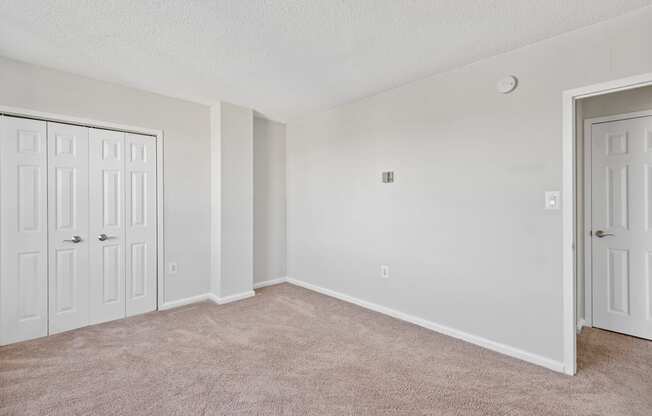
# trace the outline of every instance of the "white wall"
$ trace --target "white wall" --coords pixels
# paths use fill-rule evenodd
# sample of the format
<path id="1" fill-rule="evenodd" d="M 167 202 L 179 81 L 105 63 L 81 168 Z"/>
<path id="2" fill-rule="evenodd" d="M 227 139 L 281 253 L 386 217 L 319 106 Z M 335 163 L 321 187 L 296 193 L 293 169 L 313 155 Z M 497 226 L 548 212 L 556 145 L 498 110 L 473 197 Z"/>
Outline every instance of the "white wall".
<path id="1" fill-rule="evenodd" d="M 253 132 L 253 110 L 226 103 L 221 103 L 221 130 L 221 276 L 220 297 L 242 294 L 253 289 Z"/>
<path id="2" fill-rule="evenodd" d="M 210 124 L 208 107 L 137 90 L 0 58 L 0 105 L 16 107 L 155 129 L 164 130 L 165 230 L 165 252 L 167 262 L 178 262 L 178 274 L 166 276 L 165 287 L 166 302 L 206 293 L 208 289 L 210 264 Z"/>
<path id="3" fill-rule="evenodd" d="M 286 276 L 286 165 L 285 161 L 286 145 L 286 133 L 284 124 L 279 123 L 256 117 L 254 121 L 254 284 Z"/>
<path id="4" fill-rule="evenodd" d="M 441 74 L 346 105 L 287 123 L 288 203 L 288 276 L 353 296 L 559 362 L 563 361 L 561 211 L 544 211 L 544 191 L 560 189 L 562 173 L 562 90 L 652 71 L 652 8 Z M 512 72 L 520 78 L 520 87 L 509 96 L 496 93 L 494 86 L 497 79 Z M 380 184 L 380 172 L 391 169 L 396 170 L 396 184 Z M 379 264 L 391 265 L 391 278 L 384 280 L 379 277 Z"/>
<path id="5" fill-rule="evenodd" d="M 584 99 L 579 101 L 578 103 L 582 110 L 583 119 L 587 119 L 614 115 L 634 112 L 648 110 L 652 110 L 652 87 L 644 87 L 635 89 L 608 94 Z"/>
<path id="6" fill-rule="evenodd" d="M 584 188 L 584 136 L 583 129 L 584 121 L 588 119 L 647 110 L 652 110 L 652 87 L 645 87 L 631 90 L 608 94 L 579 100 L 577 104 L 578 119 L 577 128 L 577 189 L 578 193 L 577 208 L 577 235 L 582 236 L 590 230 L 584 230 L 584 200 L 583 196 Z M 584 238 L 577 238 L 577 249 L 580 254 L 577 264 L 577 313 L 578 319 L 585 319 L 585 305 L 584 246 Z"/>

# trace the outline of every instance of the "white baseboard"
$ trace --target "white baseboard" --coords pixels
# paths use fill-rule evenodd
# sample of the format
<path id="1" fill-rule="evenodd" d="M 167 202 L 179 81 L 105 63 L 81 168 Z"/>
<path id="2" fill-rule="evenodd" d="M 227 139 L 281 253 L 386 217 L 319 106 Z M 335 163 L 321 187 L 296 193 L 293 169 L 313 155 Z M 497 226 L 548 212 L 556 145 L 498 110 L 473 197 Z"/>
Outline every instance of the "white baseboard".
<path id="1" fill-rule="evenodd" d="M 218 298 L 217 301 L 218 304 L 222 305 L 246 299 L 255 296 L 255 292 L 252 290 L 245 292 L 241 293 Z"/>
<path id="2" fill-rule="evenodd" d="M 214 303 L 219 304 L 219 297 L 214 294 L 209 292 L 207 295 L 207 299 Z"/>
<path id="3" fill-rule="evenodd" d="M 204 301 L 209 301 L 221 305 L 245 299 L 254 296 L 256 292 L 250 291 L 224 297 L 218 297 L 212 293 L 206 293 L 178 300 L 167 302 L 160 306 L 157 310 L 162 311 Z"/>
<path id="4" fill-rule="evenodd" d="M 554 360 L 478 336 L 445 326 L 383 306 L 369 302 L 328 289 L 288 277 L 287 282 L 291 284 L 348 302 L 376 312 L 384 314 L 437 332 L 455 338 L 528 362 L 550 369 L 557 372 L 564 373 L 564 366 L 563 362 Z"/>
<path id="5" fill-rule="evenodd" d="M 585 319 L 581 318 L 579 318 L 577 324 L 577 333 L 579 334 L 581 331 L 583 327 L 587 326 Z"/>
<path id="6" fill-rule="evenodd" d="M 254 289 L 257 289 L 270 286 L 279 284 L 287 282 L 288 278 L 286 277 L 279 277 L 279 278 L 267 280 L 262 282 L 255 283 L 254 285 Z"/>
<path id="7" fill-rule="evenodd" d="M 159 306 L 158 310 L 161 311 L 175 308 L 195 303 L 209 300 L 214 301 L 210 296 L 215 296 L 210 293 L 202 294 L 178 300 L 167 302 Z"/>

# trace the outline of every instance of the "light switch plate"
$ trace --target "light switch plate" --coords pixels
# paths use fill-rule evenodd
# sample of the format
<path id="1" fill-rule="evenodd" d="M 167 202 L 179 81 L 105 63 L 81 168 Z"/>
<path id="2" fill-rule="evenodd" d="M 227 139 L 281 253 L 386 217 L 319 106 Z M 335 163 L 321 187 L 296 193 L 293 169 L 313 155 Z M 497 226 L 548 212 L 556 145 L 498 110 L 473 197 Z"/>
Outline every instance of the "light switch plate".
<path id="1" fill-rule="evenodd" d="M 560 197 L 560 191 L 549 191 L 545 192 L 545 209 L 548 210 L 559 210 L 561 202 Z"/>
<path id="2" fill-rule="evenodd" d="M 380 277 L 385 279 L 389 278 L 389 273 L 390 273 L 388 265 L 381 265 L 380 268 Z"/>

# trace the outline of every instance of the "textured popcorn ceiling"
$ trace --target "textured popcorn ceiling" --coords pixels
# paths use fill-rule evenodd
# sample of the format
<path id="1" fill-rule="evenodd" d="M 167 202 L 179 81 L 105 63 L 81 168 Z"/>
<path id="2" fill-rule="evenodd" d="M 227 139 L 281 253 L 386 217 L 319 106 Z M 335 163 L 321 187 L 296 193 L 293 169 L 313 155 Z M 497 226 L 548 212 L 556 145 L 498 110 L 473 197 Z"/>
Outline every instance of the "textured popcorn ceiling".
<path id="1" fill-rule="evenodd" d="M 99 79 L 205 103 L 223 100 L 250 107 L 274 119 L 285 120 L 313 110 L 327 108 L 390 88 L 410 81 L 610 18 L 650 4 L 652 0 L 242 0 L 0 0 L 0 55 Z"/>

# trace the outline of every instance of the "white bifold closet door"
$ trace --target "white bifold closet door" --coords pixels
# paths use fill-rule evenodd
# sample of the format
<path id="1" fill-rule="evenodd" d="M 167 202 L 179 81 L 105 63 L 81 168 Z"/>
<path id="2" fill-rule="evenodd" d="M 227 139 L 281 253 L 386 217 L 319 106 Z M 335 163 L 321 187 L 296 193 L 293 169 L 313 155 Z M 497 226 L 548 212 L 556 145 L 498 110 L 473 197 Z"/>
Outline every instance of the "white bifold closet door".
<path id="1" fill-rule="evenodd" d="M 89 129 L 89 156 L 90 214 L 89 218 L 90 278 L 89 296 L 90 302 L 90 323 L 98 323 L 125 317 L 125 272 L 124 181 L 124 159 L 125 134 L 121 132 L 96 129 Z"/>
<path id="2" fill-rule="evenodd" d="M 2 345 L 47 335 L 48 330 L 47 321 L 47 213 L 46 188 L 47 179 L 46 130 L 46 123 L 42 121 L 0 116 L 0 142 L 2 159 L 0 163 L 0 190 L 2 194 L 0 210 L 0 312 L 0 344 Z"/>
<path id="3" fill-rule="evenodd" d="M 0 116 L 0 147 L 2 158 L 0 173 L 0 271 L 0 345 L 6 344 L 156 310 L 157 284 L 156 138 L 149 136 L 50 122 Z"/>
<path id="4" fill-rule="evenodd" d="M 50 187 L 50 333 L 58 332 L 155 310 L 156 306 L 156 147 L 154 137 L 53 123 L 48 123 L 48 134 L 50 153 Z"/>
<path id="5" fill-rule="evenodd" d="M 85 326 L 89 323 L 90 281 L 89 246 L 91 242 L 89 236 L 89 128 L 55 123 L 48 123 L 48 195 L 49 257 L 49 330 L 50 334 Z"/>
<path id="6" fill-rule="evenodd" d="M 126 224 L 125 228 L 126 262 L 126 315 L 130 316 L 151 311 L 156 308 L 157 288 L 156 282 L 157 260 L 157 235 L 156 176 L 156 143 L 154 137 L 127 133 L 125 137 L 126 159 L 125 168 L 126 186 Z"/>

